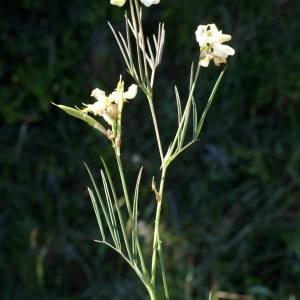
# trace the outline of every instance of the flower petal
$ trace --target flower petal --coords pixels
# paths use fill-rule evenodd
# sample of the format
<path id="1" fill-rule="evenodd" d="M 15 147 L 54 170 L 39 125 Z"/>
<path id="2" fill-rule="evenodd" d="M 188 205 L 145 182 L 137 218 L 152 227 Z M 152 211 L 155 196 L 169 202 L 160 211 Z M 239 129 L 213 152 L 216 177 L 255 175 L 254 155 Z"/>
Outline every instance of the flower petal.
<path id="1" fill-rule="evenodd" d="M 113 91 L 108 97 L 108 99 L 111 103 L 112 102 L 118 103 L 120 98 L 120 96 L 118 92 L 117 91 Z"/>
<path id="2" fill-rule="evenodd" d="M 136 95 L 138 90 L 138 86 L 136 84 L 133 84 L 129 87 L 128 91 L 124 93 L 124 98 L 127 99 L 133 99 Z"/>
<path id="3" fill-rule="evenodd" d="M 226 42 L 231 40 L 231 35 L 223 34 L 221 34 L 218 41 L 219 42 L 221 43 Z"/>
<path id="4" fill-rule="evenodd" d="M 229 54 L 230 55 L 234 55 L 235 51 L 234 49 L 229 46 L 220 44 L 221 43 L 215 42 L 213 46 L 214 51 L 213 51 L 215 55 L 216 55 L 223 58 L 227 58 Z"/>
<path id="5" fill-rule="evenodd" d="M 208 57 L 206 57 L 200 61 L 200 65 L 204 67 L 207 67 L 209 65 L 209 61 L 210 61 Z"/>
<path id="6" fill-rule="evenodd" d="M 98 100 L 100 100 L 104 98 L 105 96 L 105 92 L 97 88 L 93 90 L 91 94 L 91 96 L 97 99 Z"/>
<path id="7" fill-rule="evenodd" d="M 196 37 L 196 39 L 199 44 L 200 47 L 206 47 L 209 42 L 209 39 L 207 33 L 207 26 L 201 25 L 199 25 L 196 32 L 195 31 Z"/>
<path id="8" fill-rule="evenodd" d="M 121 7 L 125 4 L 126 0 L 110 0 L 110 2 L 113 6 L 114 5 Z"/>
<path id="9" fill-rule="evenodd" d="M 161 1 L 159 0 L 141 0 L 141 4 L 142 3 L 147 7 L 151 6 L 153 4 L 157 4 Z"/>

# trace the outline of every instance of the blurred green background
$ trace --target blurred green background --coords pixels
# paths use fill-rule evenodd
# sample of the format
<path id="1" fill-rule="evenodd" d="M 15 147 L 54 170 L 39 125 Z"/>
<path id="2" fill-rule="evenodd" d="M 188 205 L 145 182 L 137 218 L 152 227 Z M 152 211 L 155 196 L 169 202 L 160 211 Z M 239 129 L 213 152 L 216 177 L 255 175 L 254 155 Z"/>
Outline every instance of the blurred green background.
<path id="1" fill-rule="evenodd" d="M 200 24 L 214 23 L 233 38 L 228 44 L 236 50 L 236 55 L 229 58 L 229 64 L 205 123 L 199 141 L 182 154 L 168 170 L 161 222 L 162 235 L 171 299 L 208 299 L 209 290 L 251 295 L 256 299 L 300 299 L 300 116 L 300 82 L 299 1 L 277 0 L 254 1 L 162 0 L 160 4 L 144 9 L 145 33 L 149 36 L 157 32 L 157 22 L 165 22 L 166 40 L 162 64 L 158 68 L 155 85 L 155 107 L 165 150 L 170 142 L 177 125 L 174 85 L 178 87 L 182 99 L 186 99 L 191 61 L 197 61 L 199 49 L 194 32 Z M 50 101 L 70 106 L 91 103 L 90 92 L 96 87 L 110 92 L 114 89 L 121 73 L 127 87 L 134 82 L 127 74 L 119 50 L 107 23 L 111 22 L 116 30 L 126 32 L 123 19 L 124 9 L 111 6 L 108 1 L 88 0 L 54 1 L 26 0 L 12 1 L 4 0 L 0 2 L 0 116 L 1 120 L 0 149 L 1 170 L 0 183 L 0 299 L 148 299 L 146 291 L 133 271 L 110 249 L 92 241 L 101 237 L 86 187 L 92 185 L 82 161 L 86 161 L 100 185 L 99 171 L 102 167 L 100 155 L 107 161 L 121 197 L 120 182 L 111 146 L 105 138 L 82 122 L 67 115 L 52 105 Z M 146 233 L 142 238 L 144 251 L 150 256 L 156 204 L 150 188 L 152 176 L 159 177 L 159 155 L 153 150 L 155 139 L 147 101 L 141 91 L 137 97 L 124 107 L 122 157 L 132 196 L 138 169 L 144 165 L 140 205 L 140 225 Z M 195 94 L 200 114 L 205 105 L 211 90 L 222 69 L 212 65 L 206 69 L 202 68 Z"/>

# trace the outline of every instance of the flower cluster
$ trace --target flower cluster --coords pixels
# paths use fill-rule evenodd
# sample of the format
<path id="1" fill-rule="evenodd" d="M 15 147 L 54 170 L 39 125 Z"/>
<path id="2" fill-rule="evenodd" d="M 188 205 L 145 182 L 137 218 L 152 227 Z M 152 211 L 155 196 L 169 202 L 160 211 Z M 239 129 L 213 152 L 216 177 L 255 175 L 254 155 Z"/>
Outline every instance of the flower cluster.
<path id="1" fill-rule="evenodd" d="M 201 66 L 207 67 L 211 59 L 214 59 L 215 66 L 220 66 L 220 63 L 227 63 L 226 58 L 230 55 L 234 55 L 235 50 L 229 46 L 221 44 L 232 39 L 230 35 L 222 34 L 221 29 L 220 32 L 215 24 L 210 24 L 208 25 L 202 25 L 198 26 L 196 33 L 196 39 L 199 44 L 201 53 L 200 62 Z"/>
<path id="2" fill-rule="evenodd" d="M 97 88 L 92 91 L 91 96 L 98 100 L 93 104 L 87 104 L 89 105 L 84 104 L 87 108 L 83 109 L 82 112 L 91 112 L 95 115 L 101 116 L 106 120 L 109 125 L 112 125 L 118 117 L 118 105 L 120 101 L 124 102 L 135 97 L 137 93 L 138 86 L 134 84 L 129 87 L 128 92 L 121 93 L 116 90 L 107 97 L 105 94 L 105 92 Z"/>
<path id="3" fill-rule="evenodd" d="M 161 1 L 159 0 L 141 0 L 141 1 L 144 5 L 148 7 L 152 5 L 153 4 L 157 4 Z M 113 6 L 114 5 L 121 7 L 125 4 L 126 0 L 110 0 L 110 2 Z"/>

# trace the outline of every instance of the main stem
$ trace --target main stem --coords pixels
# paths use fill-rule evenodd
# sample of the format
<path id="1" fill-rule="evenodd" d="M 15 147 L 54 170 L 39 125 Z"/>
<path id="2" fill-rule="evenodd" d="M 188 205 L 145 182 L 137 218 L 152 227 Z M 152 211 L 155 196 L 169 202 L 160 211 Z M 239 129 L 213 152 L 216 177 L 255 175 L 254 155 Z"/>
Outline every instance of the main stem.
<path id="1" fill-rule="evenodd" d="M 155 277 L 157 258 L 157 254 L 158 234 L 160 218 L 161 209 L 163 198 L 164 185 L 167 168 L 166 166 L 163 166 L 162 171 L 160 186 L 159 191 L 160 200 L 158 200 L 157 205 L 155 223 L 154 237 L 153 246 L 152 262 L 151 271 L 151 282 L 154 287 L 155 287 Z"/>

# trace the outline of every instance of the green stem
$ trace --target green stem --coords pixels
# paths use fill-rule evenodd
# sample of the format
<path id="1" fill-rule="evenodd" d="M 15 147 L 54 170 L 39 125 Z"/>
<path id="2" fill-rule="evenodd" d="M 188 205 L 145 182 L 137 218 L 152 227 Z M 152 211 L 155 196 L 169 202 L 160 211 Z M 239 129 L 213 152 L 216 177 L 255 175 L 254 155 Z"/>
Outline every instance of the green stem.
<path id="1" fill-rule="evenodd" d="M 155 275 L 157 259 L 157 254 L 158 236 L 160 218 L 161 208 L 162 203 L 163 199 L 163 195 L 164 185 L 167 167 L 163 166 L 160 185 L 159 192 L 159 194 L 161 198 L 162 199 L 157 202 L 156 216 L 155 223 L 154 237 L 153 246 L 152 260 L 151 273 L 151 282 L 154 287 L 155 287 Z"/>
<path id="2" fill-rule="evenodd" d="M 160 137 L 159 131 L 156 118 L 155 110 L 154 110 L 152 94 L 151 95 L 147 95 L 148 100 L 151 112 L 152 117 L 155 130 L 157 141 L 158 146 L 161 160 L 162 164 L 163 162 L 163 154 L 161 142 Z"/>

